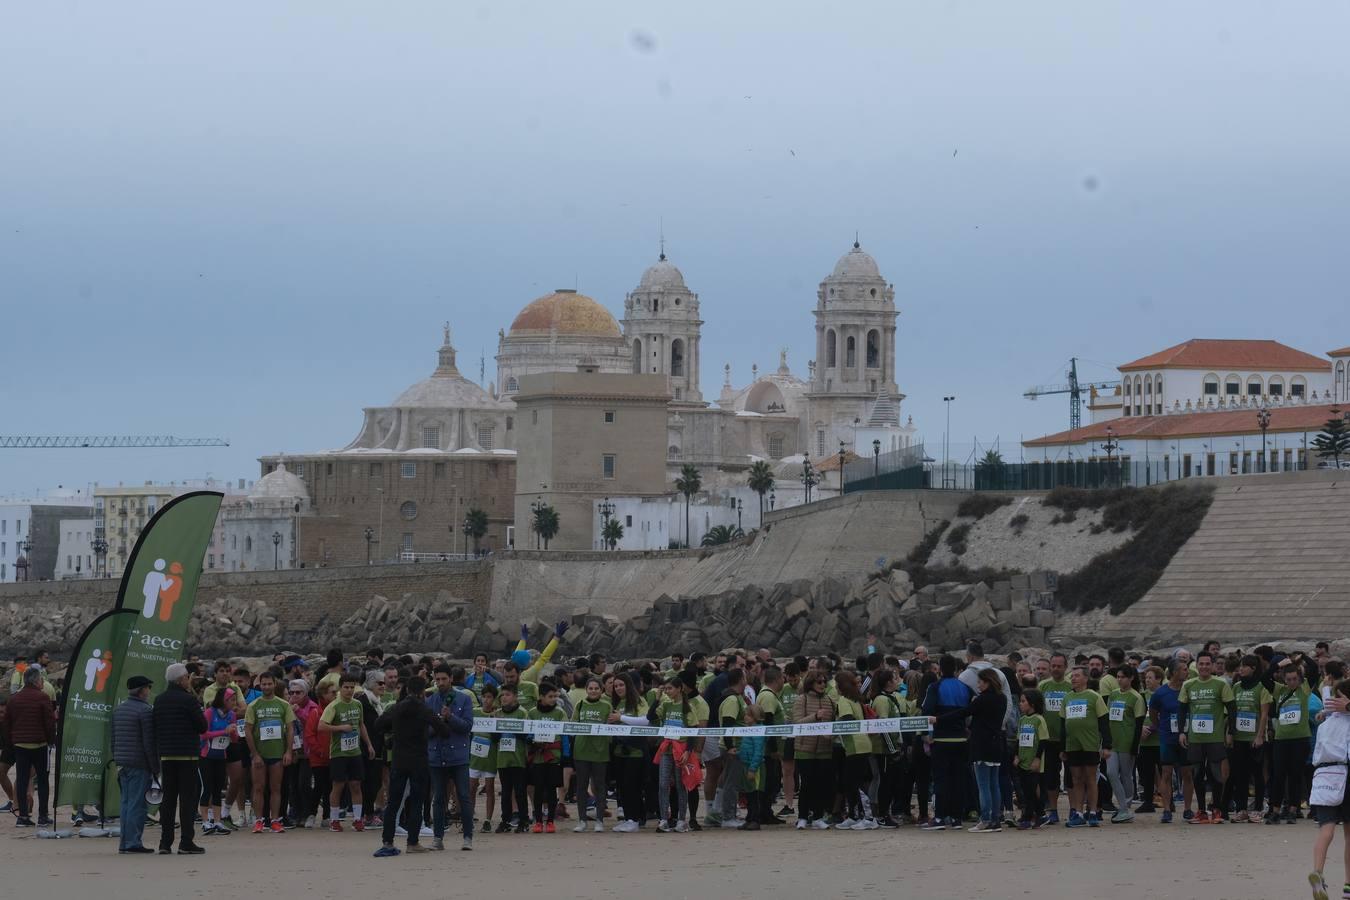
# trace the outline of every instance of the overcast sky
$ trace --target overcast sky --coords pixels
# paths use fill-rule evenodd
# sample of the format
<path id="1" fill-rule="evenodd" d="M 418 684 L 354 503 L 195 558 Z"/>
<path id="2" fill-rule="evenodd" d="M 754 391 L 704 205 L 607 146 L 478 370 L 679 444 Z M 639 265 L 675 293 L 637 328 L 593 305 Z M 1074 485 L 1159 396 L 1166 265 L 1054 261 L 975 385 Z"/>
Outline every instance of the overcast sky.
<path id="1" fill-rule="evenodd" d="M 491 381 L 497 334 L 526 302 L 557 287 L 577 286 L 616 313 L 655 254 L 662 219 L 670 256 L 702 298 L 704 395 L 716 399 L 725 361 L 740 385 L 785 347 L 799 376 L 813 352 L 815 288 L 858 233 L 896 289 L 898 381 L 915 422 L 935 447 L 944 429 L 942 395 L 954 393 L 952 433 L 1001 444 L 1015 458 L 1017 438 L 1067 428 L 1067 399 L 1023 400 L 1028 384 L 1061 380 L 1069 356 L 1085 359 L 1083 377 L 1111 377 L 1115 365 L 1191 337 L 1273 338 L 1317 354 L 1345 344 L 1350 223 L 1350 5 L 1223 2 L 1142 6 L 1132 3 L 564 3 L 366 2 L 196 3 L 10 3 L 0 17 L 0 356 L 4 433 L 224 435 L 229 450 L 2 451 L 0 494 L 122 480 L 256 476 L 259 453 L 337 448 L 358 433 L 362 406 L 382 405 L 433 369 L 443 319 L 453 322 L 463 372 L 476 378 L 481 352 Z"/>

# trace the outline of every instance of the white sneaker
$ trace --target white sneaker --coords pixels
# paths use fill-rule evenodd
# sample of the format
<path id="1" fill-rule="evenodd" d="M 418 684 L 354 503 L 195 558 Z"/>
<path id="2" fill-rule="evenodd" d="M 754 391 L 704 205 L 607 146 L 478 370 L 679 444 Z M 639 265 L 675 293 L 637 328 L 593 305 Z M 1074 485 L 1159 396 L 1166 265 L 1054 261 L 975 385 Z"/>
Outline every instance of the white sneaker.
<path id="1" fill-rule="evenodd" d="M 860 830 L 858 831 L 873 830 L 879 828 L 878 824 L 872 819 L 867 818 L 857 821 L 851 828 L 851 830 Z"/>
<path id="2" fill-rule="evenodd" d="M 725 820 L 719 826 L 724 829 L 738 829 L 744 827 L 744 821 L 734 817 L 733 819 Z"/>
<path id="3" fill-rule="evenodd" d="M 667 821 L 663 820 L 658 824 L 657 831 L 664 833 L 670 833 L 676 830 Z"/>
<path id="4" fill-rule="evenodd" d="M 808 826 L 808 822 L 804 819 L 799 819 L 796 821 L 795 828 L 798 830 L 805 830 Z"/>
<path id="5" fill-rule="evenodd" d="M 601 820 L 597 819 L 594 824 L 593 832 L 597 833 L 601 833 L 605 830 L 603 822 Z"/>
<path id="6" fill-rule="evenodd" d="M 430 826 L 423 825 L 419 830 L 419 837 L 434 837 L 434 829 Z"/>
<path id="7" fill-rule="evenodd" d="M 688 822 L 681 820 L 677 822 L 674 830 L 678 833 L 686 833 L 689 831 Z"/>
<path id="8" fill-rule="evenodd" d="M 851 818 L 846 818 L 835 827 L 840 830 L 851 830 L 854 826 L 858 824 L 858 821 Z"/>
<path id="9" fill-rule="evenodd" d="M 628 820 L 624 820 L 616 825 L 612 830 L 615 832 L 630 833 L 639 831 L 639 825 L 636 821 Z"/>
<path id="10" fill-rule="evenodd" d="M 810 824 L 810 828 L 817 830 L 827 830 L 831 827 L 828 822 L 823 818 L 814 820 Z"/>
<path id="11" fill-rule="evenodd" d="M 403 826 L 399 825 L 400 826 L 396 826 L 395 833 L 395 837 L 406 838 L 407 836 L 407 831 Z"/>
<path id="12" fill-rule="evenodd" d="M 573 829 L 574 833 L 583 833 L 588 831 L 588 822 L 585 820 L 580 820 Z"/>
<path id="13" fill-rule="evenodd" d="M 312 816 L 307 817 L 304 824 L 304 828 L 309 829 L 315 828 L 316 821 L 314 816 L 310 815 Z"/>

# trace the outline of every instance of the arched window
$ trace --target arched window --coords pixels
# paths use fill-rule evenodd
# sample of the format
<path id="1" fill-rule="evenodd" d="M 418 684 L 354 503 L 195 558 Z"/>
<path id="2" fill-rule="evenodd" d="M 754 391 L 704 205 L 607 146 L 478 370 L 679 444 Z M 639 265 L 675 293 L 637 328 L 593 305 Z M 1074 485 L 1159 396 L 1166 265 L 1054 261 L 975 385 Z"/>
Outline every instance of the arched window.
<path id="1" fill-rule="evenodd" d="M 253 544 L 251 536 L 246 535 L 245 550 L 251 552 L 253 548 L 252 544 Z"/>
<path id="2" fill-rule="evenodd" d="M 1225 377 L 1224 390 L 1225 396 L 1231 397 L 1235 397 L 1239 395 L 1241 391 L 1241 379 L 1236 374 L 1231 374 Z"/>
<path id="3" fill-rule="evenodd" d="M 856 367 L 856 342 L 854 336 L 849 336 L 846 341 L 845 367 L 850 369 Z"/>
<path id="4" fill-rule="evenodd" d="M 1263 382 L 1260 376 L 1252 375 L 1247 382 L 1247 395 L 1252 396 L 1261 396 L 1264 392 L 1264 387 Z"/>
<path id="5" fill-rule="evenodd" d="M 1205 396 L 1217 396 L 1219 392 L 1219 379 L 1217 374 L 1212 373 L 1205 376 L 1203 384 L 1203 392 Z"/>
<path id="6" fill-rule="evenodd" d="M 1151 403 L 1152 387 L 1152 376 L 1145 376 L 1144 385 L 1144 391 L 1146 395 L 1148 395 Z"/>
<path id="7" fill-rule="evenodd" d="M 400 507 L 400 516 L 405 520 L 411 521 L 417 517 L 417 506 L 415 502 L 411 501 L 406 501 Z"/>
<path id="8" fill-rule="evenodd" d="M 879 368 L 880 344 L 879 332 L 876 330 L 871 330 L 867 333 L 866 344 L 866 364 L 867 368 Z"/>
<path id="9" fill-rule="evenodd" d="M 640 339 L 635 339 L 633 343 L 632 352 L 632 370 L 633 374 L 641 374 L 642 370 L 642 358 L 641 343 Z"/>
<path id="10" fill-rule="evenodd" d="M 1290 396 L 1295 398 L 1304 399 L 1307 394 L 1306 381 L 1303 376 L 1295 376 L 1291 379 L 1290 386 Z"/>
<path id="11" fill-rule="evenodd" d="M 653 296 L 652 301 L 652 310 L 655 314 L 659 309 L 659 300 Z"/>
<path id="12" fill-rule="evenodd" d="M 836 335 L 834 329 L 828 329 L 825 335 L 825 363 L 827 368 L 834 368 L 837 364 L 836 341 Z"/>
<path id="13" fill-rule="evenodd" d="M 1284 386 L 1283 379 L 1278 376 L 1273 376 L 1269 379 L 1267 390 L 1270 396 L 1275 397 L 1282 397 L 1284 393 Z"/>
<path id="14" fill-rule="evenodd" d="M 1132 380 L 1128 378 L 1124 382 L 1124 396 L 1130 397 L 1132 393 Z"/>
<path id="15" fill-rule="evenodd" d="M 680 377 L 684 375 L 685 362 L 684 357 L 684 342 L 680 339 L 674 339 L 671 344 L 671 368 L 670 375 Z"/>
<path id="16" fill-rule="evenodd" d="M 513 376 L 509 376 L 506 381 L 506 391 L 509 393 L 514 393 L 518 391 L 518 380 Z"/>

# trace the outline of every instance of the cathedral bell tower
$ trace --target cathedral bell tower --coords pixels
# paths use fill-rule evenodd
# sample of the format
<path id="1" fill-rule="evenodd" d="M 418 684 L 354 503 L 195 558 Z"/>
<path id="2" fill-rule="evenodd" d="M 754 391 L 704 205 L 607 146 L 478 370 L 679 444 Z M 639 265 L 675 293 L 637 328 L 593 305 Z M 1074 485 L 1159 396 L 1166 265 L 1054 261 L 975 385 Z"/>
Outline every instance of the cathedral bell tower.
<path id="1" fill-rule="evenodd" d="M 683 404 L 705 406 L 699 382 L 701 320 L 698 295 L 689 290 L 679 269 L 670 262 L 662 251 L 657 262 L 644 272 L 637 287 L 625 297 L 623 333 L 631 352 L 631 371 L 636 374 L 666 374 L 674 405 Z"/>

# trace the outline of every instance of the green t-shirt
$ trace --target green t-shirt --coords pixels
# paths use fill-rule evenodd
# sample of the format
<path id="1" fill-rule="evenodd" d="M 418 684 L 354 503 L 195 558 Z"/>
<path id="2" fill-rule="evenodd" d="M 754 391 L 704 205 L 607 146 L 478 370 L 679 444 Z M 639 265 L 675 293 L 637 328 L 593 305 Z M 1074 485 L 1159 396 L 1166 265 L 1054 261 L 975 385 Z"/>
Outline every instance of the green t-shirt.
<path id="1" fill-rule="evenodd" d="M 711 715 L 710 709 L 706 700 L 700 696 L 695 696 L 690 698 L 689 702 L 690 714 L 690 720 L 686 724 L 693 727 L 706 727 L 710 721 Z"/>
<path id="2" fill-rule="evenodd" d="M 1119 690 L 1119 685 L 1117 679 L 1109 673 L 1104 673 L 1099 680 L 1099 694 L 1106 698 Z"/>
<path id="3" fill-rule="evenodd" d="M 1063 726 L 1064 740 L 1064 749 L 1069 752 L 1093 752 L 1101 750 L 1101 738 L 1098 726 L 1098 719 L 1107 714 L 1108 710 L 1105 702 L 1099 694 L 1091 690 L 1076 692 L 1071 690 L 1063 695 L 1063 708 L 1060 717 Z"/>
<path id="4" fill-rule="evenodd" d="M 536 682 L 521 680 L 517 686 L 517 698 L 519 706 L 528 712 L 537 706 L 538 698 L 538 685 Z"/>
<path id="5" fill-rule="evenodd" d="M 526 763 L 526 753 L 529 741 L 524 733 L 495 733 L 492 735 L 495 751 L 495 767 L 498 771 L 508 768 L 523 768 Z M 499 709 L 495 714 L 495 718 L 524 720 L 529 717 L 525 709 L 518 705 L 515 709 L 509 712 Z"/>
<path id="6" fill-rule="evenodd" d="M 701 694 L 706 691 L 709 684 L 713 681 L 717 674 L 712 672 L 708 672 L 699 677 L 697 684 L 698 692 Z"/>
<path id="7" fill-rule="evenodd" d="M 530 765 L 543 765 L 561 764 L 562 756 L 562 736 L 560 734 L 552 739 L 542 736 L 535 736 L 528 748 L 533 753 L 526 756 Z M 567 713 L 560 704 L 555 703 L 552 709 L 546 711 L 537 706 L 528 712 L 527 718 L 533 720 L 548 720 L 562 722 L 567 720 Z"/>
<path id="8" fill-rule="evenodd" d="M 903 712 L 893 695 L 882 693 L 873 698 L 872 705 L 879 719 L 892 718 L 902 716 Z M 882 733 L 875 733 L 869 736 L 871 744 L 871 752 L 875 755 L 889 755 L 887 744 L 886 735 Z M 891 734 L 891 745 L 898 748 L 900 734 L 896 732 Z"/>
<path id="9" fill-rule="evenodd" d="M 568 698 L 573 709 L 579 706 L 582 701 L 586 699 L 586 690 L 584 685 L 571 687 L 567 691 Z"/>
<path id="10" fill-rule="evenodd" d="M 1020 769 L 1030 771 L 1033 762 L 1040 753 L 1041 743 L 1048 740 L 1049 733 L 1046 718 L 1038 714 L 1020 717 L 1018 729 L 1018 741 L 1017 762 Z"/>
<path id="11" fill-rule="evenodd" d="M 252 733 L 257 750 L 263 759 L 281 759 L 289 749 L 290 726 L 295 717 L 293 709 L 287 701 L 275 697 L 270 699 L 260 696 L 248 706 L 245 717 L 246 724 Z"/>
<path id="12" fill-rule="evenodd" d="M 1141 694 L 1135 690 L 1123 691 L 1116 689 L 1107 698 L 1109 725 L 1113 748 L 1128 753 L 1133 746 L 1137 721 L 1144 718 L 1147 712 L 1146 704 Z"/>
<path id="13" fill-rule="evenodd" d="M 1286 740 L 1310 737 L 1309 706 L 1310 689 L 1306 682 L 1301 684 L 1296 691 L 1291 691 L 1285 686 L 1277 687 L 1273 703 L 1272 717 L 1275 721 L 1274 740 Z"/>
<path id="14" fill-rule="evenodd" d="M 354 729 L 349 732 L 329 732 L 329 753 L 331 758 L 352 757 L 360 756 L 362 751 L 360 743 L 360 726 L 363 716 L 362 705 L 357 701 L 343 702 L 339 696 L 326 707 L 320 717 L 320 722 L 332 725 L 351 725 Z"/>
<path id="15" fill-rule="evenodd" d="M 1271 693 L 1258 681 L 1252 688 L 1246 688 L 1239 682 L 1232 685 L 1235 704 L 1234 737 L 1236 741 L 1251 742 L 1257 737 L 1262 707 L 1268 706 L 1272 701 Z"/>
<path id="16" fill-rule="evenodd" d="M 1045 717 L 1050 736 L 1049 740 L 1062 743 L 1064 739 L 1064 723 L 1062 712 L 1064 697 L 1073 690 L 1069 681 L 1061 680 L 1047 679 L 1039 683 L 1038 688 L 1044 696 L 1046 713 Z"/>
<path id="17" fill-rule="evenodd" d="M 689 714 L 690 722 L 685 722 L 684 706 L 682 702 L 665 698 L 658 708 L 659 720 L 663 726 L 678 727 L 692 727 L 695 711 L 691 699 Z"/>
<path id="18" fill-rule="evenodd" d="M 743 713 L 746 706 L 746 702 L 743 695 L 738 692 L 725 697 L 719 705 L 717 723 L 711 727 L 738 727 L 743 725 Z M 731 746 L 739 746 L 740 738 L 729 738 L 728 740 Z"/>
<path id="19" fill-rule="evenodd" d="M 573 760 L 590 762 L 605 762 L 609 761 L 611 737 L 604 735 L 577 735 L 573 740 Z M 574 708 L 573 721 L 582 723 L 601 724 L 606 723 L 613 710 L 611 703 L 605 698 L 595 701 L 584 699 Z"/>
<path id="20" fill-rule="evenodd" d="M 1160 731 L 1155 727 L 1152 733 L 1141 738 L 1140 745 L 1141 748 L 1149 747 L 1156 748 L 1160 746 Z M 1145 703 L 1145 710 L 1149 709 L 1153 692 L 1151 691 L 1145 691 L 1143 695 Z M 1146 721 L 1145 726 L 1148 727 L 1151 723 Z"/>
<path id="21" fill-rule="evenodd" d="M 846 756 L 851 756 L 872 752 L 871 736 L 861 733 L 855 734 L 842 735 L 841 740 Z M 837 700 L 837 720 L 850 720 L 865 721 L 865 715 L 862 704 L 842 696 Z"/>
<path id="22" fill-rule="evenodd" d="M 1226 704 L 1234 701 L 1232 686 L 1222 679 L 1210 675 L 1208 679 L 1194 678 L 1187 680 L 1180 691 L 1179 702 L 1188 705 L 1187 740 L 1194 743 L 1220 743 L 1225 741 L 1227 718 Z"/>
<path id="23" fill-rule="evenodd" d="M 785 681 L 782 687 L 780 695 L 780 702 L 783 712 L 783 723 L 790 724 L 795 724 L 795 717 L 793 711 L 798 692 L 790 683 Z"/>
<path id="24" fill-rule="evenodd" d="M 495 775 L 497 769 L 493 741 L 493 735 L 476 733 L 471 736 L 469 765 L 470 769 L 481 773 L 485 776 Z M 496 712 L 486 712 L 482 710 L 481 705 L 475 703 L 474 712 L 475 718 L 495 717 Z"/>
<path id="25" fill-rule="evenodd" d="M 634 746 L 616 743 L 612 749 L 615 757 L 634 759 L 641 758 L 647 755 L 645 746 Z M 620 710 L 622 715 L 635 715 L 643 717 L 647 715 L 649 708 L 648 704 L 643 700 L 639 698 L 636 713 L 627 713 Z"/>

